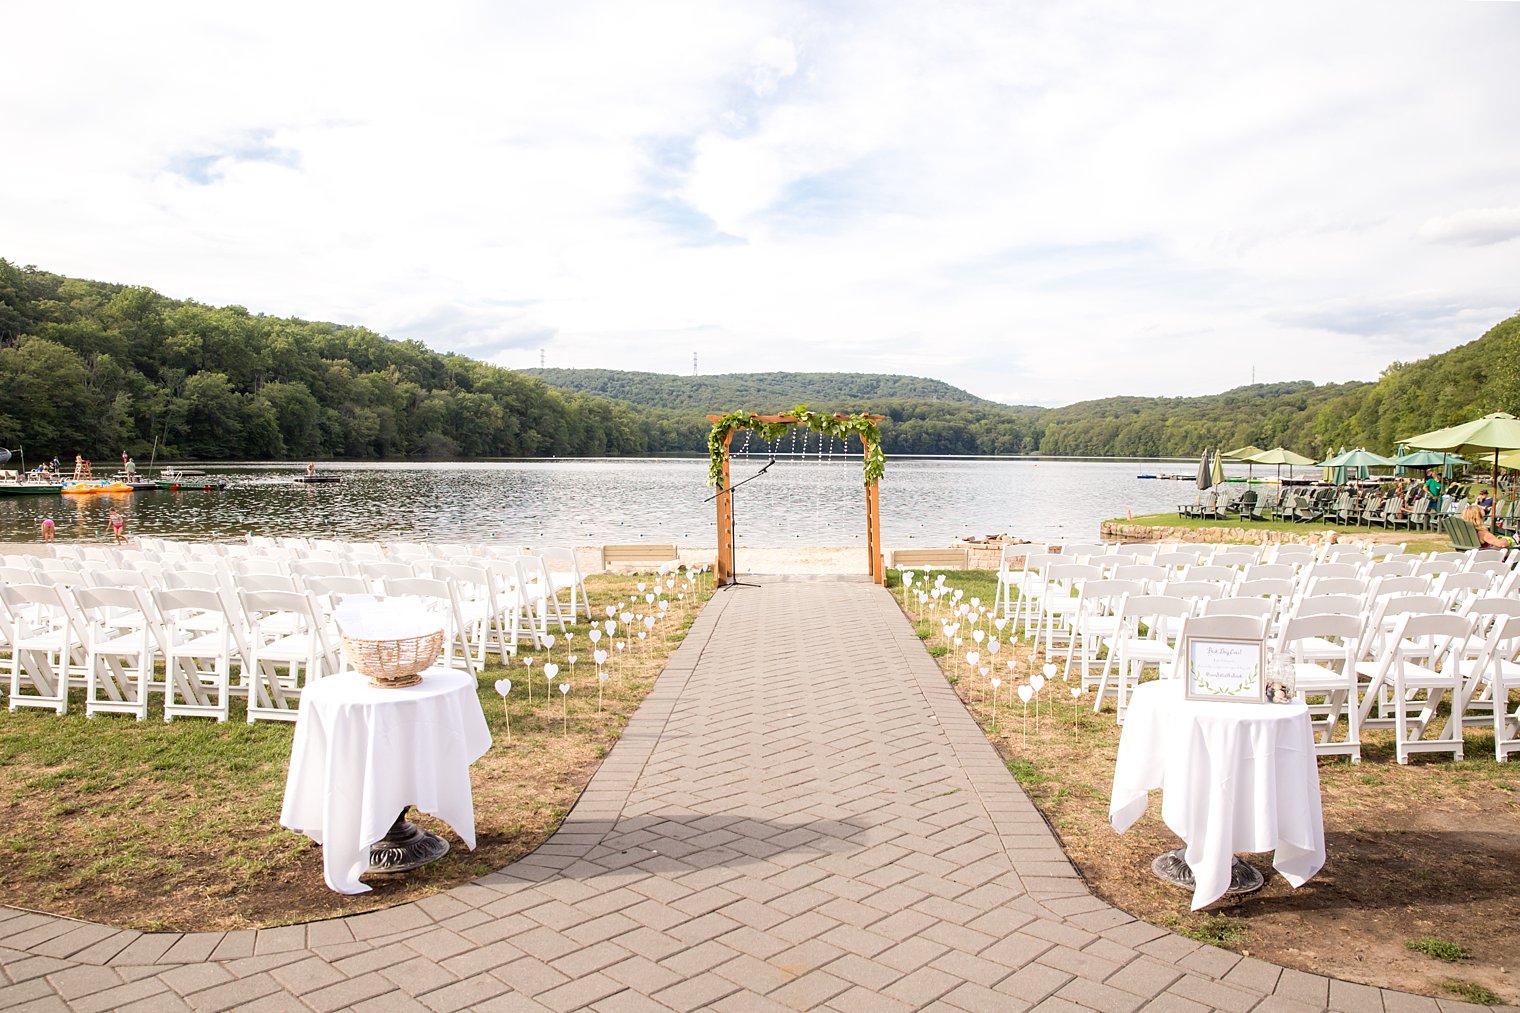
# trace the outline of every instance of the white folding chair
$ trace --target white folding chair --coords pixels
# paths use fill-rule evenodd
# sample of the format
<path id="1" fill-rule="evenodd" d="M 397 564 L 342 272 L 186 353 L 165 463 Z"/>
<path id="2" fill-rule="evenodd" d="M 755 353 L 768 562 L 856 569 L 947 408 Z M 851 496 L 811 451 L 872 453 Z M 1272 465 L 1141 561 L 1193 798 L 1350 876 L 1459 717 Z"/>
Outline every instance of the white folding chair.
<path id="1" fill-rule="evenodd" d="M 212 717 L 224 723 L 230 715 L 231 671 L 235 662 L 241 671 L 247 667 L 247 646 L 240 608 L 229 603 L 220 591 L 202 588 L 166 588 L 152 592 L 155 607 L 164 622 L 165 681 L 164 712 L 165 722 L 181 716 Z"/>
<path id="2" fill-rule="evenodd" d="M 1178 637 L 1185 619 L 1194 612 L 1195 604 L 1189 600 L 1161 595 L 1126 596 L 1120 605 L 1116 633 L 1105 645 L 1116 661 L 1113 671 L 1114 682 L 1112 691 L 1116 698 L 1116 718 L 1122 724 L 1127 709 L 1129 690 L 1139 683 L 1146 668 L 1154 667 L 1161 671 L 1169 670 L 1175 661 Z M 1109 691 L 1107 665 L 1095 695 L 1094 712 L 1100 712 L 1105 697 Z"/>
<path id="3" fill-rule="evenodd" d="M 1038 656 L 1042 639 L 1045 645 L 1045 657 L 1048 661 L 1054 656 L 1057 638 L 1064 642 L 1073 635 L 1074 621 L 1079 607 L 1081 586 L 1088 580 L 1102 580 L 1102 567 L 1092 564 L 1064 563 L 1050 565 L 1045 573 L 1046 587 L 1040 599 L 1031 651 Z"/>
<path id="4" fill-rule="evenodd" d="M 66 713 L 71 673 L 80 684 L 86 676 L 85 661 L 84 622 L 68 589 L 55 584 L 19 583 L 0 586 L 0 600 L 11 616 L 10 651 L 9 709 L 14 712 L 23 706 L 53 708 L 59 715 Z"/>
<path id="5" fill-rule="evenodd" d="M 451 581 L 435 578 L 412 577 L 388 580 L 383 583 L 382 592 L 386 597 L 403 597 L 416 600 L 420 607 L 436 617 L 445 634 L 442 655 L 444 667 L 455 668 L 455 652 L 457 647 L 464 668 L 473 671 L 478 671 L 471 653 L 470 638 L 458 593 Z"/>
<path id="6" fill-rule="evenodd" d="M 1490 707 L 1494 738 L 1496 760 L 1501 763 L 1507 762 L 1511 753 L 1520 752 L 1520 702 L 1510 703 L 1511 694 L 1520 691 L 1520 616 L 1496 614 L 1485 635 L 1482 651 L 1473 659 L 1461 663 L 1468 690 L 1469 699 L 1486 695 Z"/>
<path id="7" fill-rule="evenodd" d="M 1455 760 L 1463 759 L 1463 722 L 1464 686 L 1461 659 L 1475 623 L 1472 617 L 1443 613 L 1400 615 L 1392 639 L 1370 671 L 1370 682 L 1362 700 L 1360 711 L 1361 727 L 1386 726 L 1393 729 L 1397 762 L 1406 765 L 1414 752 L 1451 751 Z M 1444 726 L 1434 738 L 1425 738 L 1443 700 L 1449 701 L 1450 714 Z M 1370 711 L 1383 699 L 1388 713 L 1373 719 Z"/>
<path id="8" fill-rule="evenodd" d="M 315 606 L 314 597 L 297 590 L 244 590 L 238 594 L 247 628 L 247 663 L 241 671 L 241 687 L 247 694 L 247 721 L 250 725 L 260 718 L 295 721 L 301 688 L 339 668 L 336 646 L 329 638 L 327 624 Z"/>
<path id="9" fill-rule="evenodd" d="M 150 691 L 164 688 L 156 676 L 155 664 L 164 657 L 162 626 L 153 610 L 148 590 L 134 586 L 77 588 L 75 596 L 85 623 L 86 663 L 86 713 L 89 718 L 101 713 L 128 713 L 140 721 L 147 719 Z"/>
<path id="10" fill-rule="evenodd" d="M 557 602 L 561 592 L 568 591 L 569 597 L 568 615 L 573 623 L 579 612 L 583 612 L 589 622 L 592 618 L 588 595 L 574 549 L 569 547 L 544 547 L 531 554 L 542 560 L 552 587 L 552 592 Z"/>
<path id="11" fill-rule="evenodd" d="M 1298 694 L 1309 704 L 1316 740 L 1316 753 L 1322 755 L 1348 754 L 1354 764 L 1361 760 L 1357 655 L 1364 627 L 1363 616 L 1326 613 L 1293 617 L 1285 624 L 1276 646 L 1278 656 L 1288 659 L 1293 666 Z M 1348 725 L 1345 738 L 1337 739 L 1334 732 L 1343 717 Z"/>
<path id="12" fill-rule="evenodd" d="M 1081 670 L 1080 685 L 1084 691 L 1101 684 L 1101 678 L 1091 675 L 1091 663 L 1095 660 L 1105 638 L 1112 638 L 1118 629 L 1118 614 L 1125 596 L 1145 594 L 1146 588 L 1144 581 L 1132 580 L 1103 579 L 1084 581 L 1080 588 L 1073 634 L 1069 639 L 1065 662 L 1065 675 L 1069 677 L 1075 651 L 1080 651 Z M 1112 656 L 1105 665 L 1105 671 L 1112 663 Z"/>
<path id="13" fill-rule="evenodd" d="M 494 649 L 504 664 L 516 651 L 519 634 L 519 605 L 515 599 L 507 607 L 498 601 L 496 576 L 484 567 L 452 563 L 437 563 L 432 568 L 432 577 L 452 583 L 458 599 L 463 627 L 467 631 L 472 650 L 468 655 L 477 671 L 484 668 L 487 655 Z M 533 630 L 534 646 L 538 645 L 537 632 Z"/>

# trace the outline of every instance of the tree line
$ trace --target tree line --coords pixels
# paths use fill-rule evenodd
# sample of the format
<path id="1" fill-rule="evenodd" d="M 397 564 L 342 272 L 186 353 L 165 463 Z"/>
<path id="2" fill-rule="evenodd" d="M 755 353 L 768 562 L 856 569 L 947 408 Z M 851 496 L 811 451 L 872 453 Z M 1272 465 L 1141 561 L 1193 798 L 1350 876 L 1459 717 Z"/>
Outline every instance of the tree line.
<path id="1" fill-rule="evenodd" d="M 1187 398 L 1115 397 L 1050 408 L 996 405 L 938 380 L 875 374 L 761 373 L 685 377 L 607 370 L 509 370 L 351 326 L 255 314 L 240 306 L 214 307 L 165 297 L 147 288 L 68 278 L 0 261 L 0 446 L 44 456 L 110 458 L 121 451 L 170 459 L 359 459 L 581 456 L 704 453 L 709 414 L 805 403 L 816 409 L 881 413 L 884 449 L 890 454 L 1186 457 L 1208 447 L 1285 446 L 1315 457 L 1352 445 L 1389 453 L 1401 438 L 1494 411 L 1520 409 L 1520 316 L 1510 317 L 1473 342 L 1417 362 L 1391 364 L 1377 382 L 1318 385 L 1308 381 L 1244 386 L 1218 395 Z"/>

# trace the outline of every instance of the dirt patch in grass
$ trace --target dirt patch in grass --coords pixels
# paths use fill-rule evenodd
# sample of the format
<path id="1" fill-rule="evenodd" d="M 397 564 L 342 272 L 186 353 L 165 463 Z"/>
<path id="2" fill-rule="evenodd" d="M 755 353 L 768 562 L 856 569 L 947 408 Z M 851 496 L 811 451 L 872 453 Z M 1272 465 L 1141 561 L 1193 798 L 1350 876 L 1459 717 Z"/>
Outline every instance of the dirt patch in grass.
<path id="1" fill-rule="evenodd" d="M 353 914 L 422 898 L 501 868 L 538 847 L 558 826 L 691 624 L 701 598 L 677 581 L 667 613 L 644 642 L 635 633 L 622 653 L 615 651 L 624 629 L 599 644 L 610 653 L 600 712 L 588 622 L 576 624 L 568 648 L 563 634 L 550 652 L 572 694 L 547 700 L 542 668 L 546 652 L 523 649 L 535 666 L 491 664 L 479 677 L 480 697 L 494 741 L 491 750 L 471 768 L 478 847 L 469 852 L 445 824 L 414 812 L 415 821 L 450 840 L 451 852 L 437 863 L 404 875 L 366 877 L 373 892 L 353 897 L 335 894 L 323 883 L 320 848 L 307 838 L 278 826 L 293 725 L 273 722 L 245 725 L 239 701 L 228 724 L 185 718 L 166 725 L 156 709 L 145 723 L 109 714 L 87 721 L 81 704 L 62 717 L 48 711 L 0 712 L 0 794 L 8 817 L 0 841 L 0 896 L 8 904 L 142 930 L 208 931 L 270 926 Z M 653 577 L 589 577 L 595 619 L 605 623 L 605 608 L 659 614 L 642 596 L 653 593 Z M 506 711 L 493 683 L 504 675 L 512 678 L 509 742 Z M 527 695 L 528 673 L 535 675 L 531 703 Z M 572 676 L 567 657 L 579 657 Z"/>
<path id="2" fill-rule="evenodd" d="M 1492 733 L 1469 729 L 1464 762 L 1455 763 L 1424 756 L 1403 767 L 1394 762 L 1390 735 L 1368 731 L 1362 764 L 1328 758 L 1319 761 L 1328 859 L 1319 875 L 1295 891 L 1271 868 L 1271 854 L 1246 856 L 1267 880 L 1262 892 L 1190 912 L 1190 893 L 1165 884 L 1150 873 L 1152 859 L 1180 843 L 1161 821 L 1158 792 L 1142 820 L 1121 837 L 1108 824 L 1108 809 L 1119 734 L 1111 703 L 1094 715 L 1091 695 L 1074 701 L 1059 674 L 1026 714 L 1014 690 L 1038 669 L 1026 648 L 986 622 L 975 627 L 1003 641 L 995 666 L 1003 681 L 995 714 L 984 640 L 976 670 L 965 663 L 973 625 L 962 617 L 959 647 L 943 631 L 956 602 L 947 595 L 937 611 L 923 613 L 910 601 L 907 610 L 947 677 L 1058 835 L 1067 854 L 1096 894 L 1137 917 L 1226 948 L 1296 969 L 1451 999 L 1453 978 L 1513 1002 L 1520 997 L 1514 971 L 1520 962 L 1520 925 L 1513 913 L 1520 892 L 1520 767 L 1494 762 Z M 996 588 L 993 574 L 947 574 L 946 586 L 964 591 L 959 603 L 990 606 Z M 1407 947 L 1409 939 L 1436 937 L 1466 949 L 1472 958 L 1453 965 Z"/>

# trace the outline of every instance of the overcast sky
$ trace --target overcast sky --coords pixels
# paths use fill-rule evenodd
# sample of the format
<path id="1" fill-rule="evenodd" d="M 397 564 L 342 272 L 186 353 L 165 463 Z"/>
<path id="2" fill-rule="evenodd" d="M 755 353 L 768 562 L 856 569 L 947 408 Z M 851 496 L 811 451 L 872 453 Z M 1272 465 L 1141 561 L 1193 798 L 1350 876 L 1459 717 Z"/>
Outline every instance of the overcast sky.
<path id="1" fill-rule="evenodd" d="M 612 367 L 683 373 L 764 370 L 900 372 L 941 378 L 998 402 L 1056 404 L 1112 394 L 1198 395 L 1258 381 L 1372 379 L 1392 360 L 1418 358 L 1475 338 L 1520 304 L 1520 2 L 1367 3 L 784 2 L 379 4 L 53 3 L 7 4 L 0 92 L 0 257 L 59 273 L 149 286 L 171 297 L 353 324 L 508 366 Z"/>

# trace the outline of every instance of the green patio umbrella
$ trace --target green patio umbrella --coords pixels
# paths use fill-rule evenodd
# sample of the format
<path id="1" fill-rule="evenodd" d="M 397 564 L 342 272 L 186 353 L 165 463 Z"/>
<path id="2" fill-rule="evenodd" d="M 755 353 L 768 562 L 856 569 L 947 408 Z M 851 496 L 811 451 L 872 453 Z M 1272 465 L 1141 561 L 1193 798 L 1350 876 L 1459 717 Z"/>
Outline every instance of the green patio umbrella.
<path id="1" fill-rule="evenodd" d="M 1507 413 L 1497 412 L 1462 424 L 1426 433 L 1400 441 L 1417 449 L 1492 453 L 1492 473 L 1493 483 L 1496 489 L 1500 452 L 1520 449 L 1520 419 Z"/>
<path id="2" fill-rule="evenodd" d="M 1394 458 L 1394 464 L 1401 469 L 1420 469 L 1438 467 L 1443 467 L 1443 477 L 1450 479 L 1452 468 L 1456 466 L 1467 466 L 1471 463 L 1455 454 L 1426 450 L 1416 450 Z"/>
<path id="3" fill-rule="evenodd" d="M 1213 485 L 1222 485 L 1225 481 L 1225 477 L 1223 468 L 1222 455 L 1217 453 L 1212 457 L 1211 464 L 1211 481 Z"/>
<path id="4" fill-rule="evenodd" d="M 1277 469 L 1277 477 L 1280 485 L 1280 467 L 1285 464 L 1290 467 L 1290 479 L 1292 475 L 1292 466 L 1298 466 L 1311 465 L 1315 463 L 1312 458 L 1305 457 L 1280 446 L 1266 451 L 1262 451 L 1253 458 L 1254 463 L 1260 463 L 1266 465 L 1275 465 Z"/>
<path id="5" fill-rule="evenodd" d="M 1366 469 L 1374 467 L 1394 467 L 1392 460 L 1359 448 L 1344 452 L 1317 464 L 1321 468 L 1355 470 L 1361 471 L 1360 477 L 1365 477 Z"/>
<path id="6" fill-rule="evenodd" d="M 1260 448 L 1249 444 L 1240 448 L 1224 453 L 1222 456 L 1235 460 L 1244 462 L 1248 464 L 1248 473 L 1247 484 L 1249 485 L 1253 476 L 1254 457 L 1264 452 Z"/>

